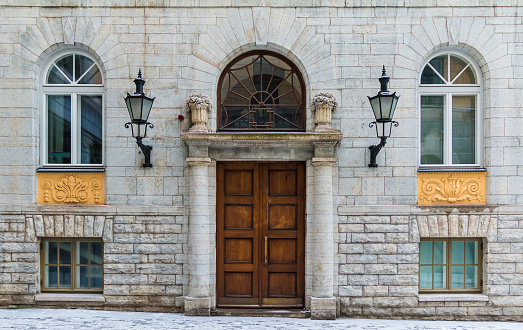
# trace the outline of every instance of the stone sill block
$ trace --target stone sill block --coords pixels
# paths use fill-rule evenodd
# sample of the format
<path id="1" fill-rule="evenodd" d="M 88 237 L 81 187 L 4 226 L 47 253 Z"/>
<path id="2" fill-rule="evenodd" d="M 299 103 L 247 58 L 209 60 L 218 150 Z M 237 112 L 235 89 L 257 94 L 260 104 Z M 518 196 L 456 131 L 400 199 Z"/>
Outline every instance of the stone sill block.
<path id="1" fill-rule="evenodd" d="M 148 215 L 184 215 L 184 206 L 153 206 L 113 205 L 65 205 L 61 204 L 49 205 L 44 205 L 32 204 L 30 205 L 14 205 L 8 206 L 0 205 L 0 214 L 67 214 L 90 215 L 137 215 L 141 216 Z"/>
<path id="2" fill-rule="evenodd" d="M 420 302 L 454 302 L 475 301 L 488 301 L 489 299 L 488 295 L 478 294 L 419 294 L 418 298 Z"/>
<path id="3" fill-rule="evenodd" d="M 339 216 L 370 215 L 402 215 L 406 216 L 415 215 L 452 214 L 457 214 L 468 213 L 480 215 L 483 214 L 521 214 L 521 207 L 508 207 L 501 205 L 419 205 L 414 204 L 410 205 L 339 205 L 337 210 Z"/>
<path id="4" fill-rule="evenodd" d="M 35 296 L 35 302 L 43 302 L 50 303 L 48 302 L 58 303 L 69 302 L 76 303 L 74 302 L 83 303 L 105 303 L 105 298 L 103 294 L 70 294 L 40 293 Z"/>

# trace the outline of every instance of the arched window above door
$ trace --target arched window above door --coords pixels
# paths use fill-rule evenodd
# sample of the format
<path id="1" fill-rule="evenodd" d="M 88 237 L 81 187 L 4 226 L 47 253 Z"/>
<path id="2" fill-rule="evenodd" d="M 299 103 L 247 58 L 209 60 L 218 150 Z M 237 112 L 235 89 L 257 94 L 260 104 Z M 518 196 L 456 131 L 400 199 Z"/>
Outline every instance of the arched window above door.
<path id="1" fill-rule="evenodd" d="M 253 51 L 244 54 L 232 61 L 225 69 L 220 78 L 218 86 L 218 130 L 236 131 L 305 131 L 306 104 L 305 85 L 301 74 L 297 68 L 291 61 L 276 53 L 265 51 Z"/>

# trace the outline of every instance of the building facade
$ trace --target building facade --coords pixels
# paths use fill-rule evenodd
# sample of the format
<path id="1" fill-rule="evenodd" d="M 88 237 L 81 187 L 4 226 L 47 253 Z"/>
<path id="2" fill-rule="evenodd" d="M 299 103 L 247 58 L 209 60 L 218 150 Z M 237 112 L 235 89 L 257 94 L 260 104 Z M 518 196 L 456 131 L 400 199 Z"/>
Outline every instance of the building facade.
<path id="1" fill-rule="evenodd" d="M 217 308 L 305 308 L 313 318 L 357 317 L 522 320 L 523 306 L 523 6 L 521 0 L 459 1 L 231 0 L 209 1 L 128 1 L 65 0 L 59 1 L 5 1 L 0 7 L 0 86 L 5 99 L 0 105 L 0 306 L 77 306 L 94 308 L 184 312 L 189 315 L 208 315 Z M 145 81 L 145 95 L 155 98 L 143 143 L 151 146 L 151 167 L 143 167 L 144 155 L 132 134 L 124 96 L 135 91 L 133 83 L 140 69 Z M 385 146 L 377 156 L 377 167 L 369 167 L 370 146 L 378 144 L 380 135 L 367 96 L 376 95 L 384 72 L 391 77 L 388 88 L 400 96 Z"/>

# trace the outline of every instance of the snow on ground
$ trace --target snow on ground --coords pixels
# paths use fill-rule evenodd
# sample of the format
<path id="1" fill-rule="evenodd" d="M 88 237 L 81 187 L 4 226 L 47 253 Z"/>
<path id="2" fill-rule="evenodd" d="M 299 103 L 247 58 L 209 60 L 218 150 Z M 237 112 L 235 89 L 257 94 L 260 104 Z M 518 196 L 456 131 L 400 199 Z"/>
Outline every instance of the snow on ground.
<path id="1" fill-rule="evenodd" d="M 331 321 L 322 321 L 306 319 L 271 318 L 249 317 L 187 317 L 182 314 L 130 312 L 102 311 L 75 309 L 0 309 L 0 329 L 124 329 L 128 330 L 135 329 L 210 329 L 214 330 L 225 329 L 247 329 L 251 330 L 266 329 L 345 329 L 386 330 L 390 329 L 413 330 L 426 330 L 439 329 L 466 330 L 470 329 L 487 330 L 511 329 L 523 330 L 523 323 L 501 322 L 432 321 L 383 320 L 367 319 L 339 319 Z"/>

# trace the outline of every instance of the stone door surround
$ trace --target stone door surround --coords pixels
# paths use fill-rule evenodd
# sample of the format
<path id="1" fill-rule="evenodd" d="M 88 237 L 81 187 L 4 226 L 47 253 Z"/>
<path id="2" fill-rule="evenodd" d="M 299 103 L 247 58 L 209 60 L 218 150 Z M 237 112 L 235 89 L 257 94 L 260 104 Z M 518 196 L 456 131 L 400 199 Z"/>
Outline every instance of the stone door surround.
<path id="1" fill-rule="evenodd" d="M 310 206 L 306 215 L 305 278 L 305 286 L 306 308 L 311 310 L 311 317 L 315 319 L 332 319 L 336 317 L 336 301 L 334 295 L 334 279 L 335 259 L 333 227 L 334 223 L 332 188 L 332 168 L 336 163 L 335 148 L 342 139 L 342 134 L 338 132 L 312 132 L 290 133 L 269 132 L 259 133 L 185 132 L 180 135 L 188 148 L 186 161 L 189 167 L 188 226 L 188 252 L 187 261 L 188 279 L 185 292 L 187 296 L 184 307 L 186 315 L 210 315 L 210 311 L 216 306 L 216 258 L 215 237 L 216 233 L 214 213 L 210 211 L 215 205 L 209 205 L 209 182 L 215 179 L 209 176 L 209 165 L 216 161 L 307 161 L 307 192 L 306 201 Z"/>

